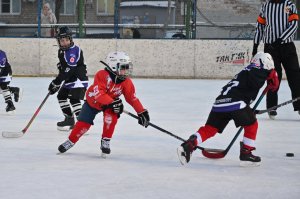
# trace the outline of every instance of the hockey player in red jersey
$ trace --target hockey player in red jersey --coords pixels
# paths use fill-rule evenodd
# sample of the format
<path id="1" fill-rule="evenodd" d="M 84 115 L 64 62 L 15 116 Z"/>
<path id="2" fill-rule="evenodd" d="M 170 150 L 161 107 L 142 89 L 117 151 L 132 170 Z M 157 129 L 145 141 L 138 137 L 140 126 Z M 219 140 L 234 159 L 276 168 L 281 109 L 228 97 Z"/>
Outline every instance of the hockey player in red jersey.
<path id="1" fill-rule="evenodd" d="M 100 149 L 102 150 L 102 154 L 110 154 L 110 141 L 113 135 L 118 119 L 123 111 L 123 105 L 122 101 L 119 97 L 123 94 L 127 102 L 134 108 L 137 113 L 139 118 L 138 123 L 145 127 L 148 126 L 150 119 L 148 112 L 143 106 L 138 98 L 136 97 L 134 84 L 129 77 L 133 67 L 129 57 L 125 52 L 113 52 L 108 54 L 106 59 L 107 67 L 103 70 L 97 72 L 94 78 L 94 83 L 88 89 L 86 93 L 86 100 L 79 115 L 78 120 L 69 136 L 69 139 L 59 146 L 58 150 L 63 153 L 70 149 L 79 139 L 82 135 L 88 131 L 98 113 L 103 111 L 103 129 Z"/>
<path id="2" fill-rule="evenodd" d="M 268 88 L 272 91 L 277 89 L 279 85 L 278 75 L 274 69 L 274 63 L 271 54 L 260 52 L 253 57 L 249 66 L 248 66 L 234 77 L 228 84 L 224 86 L 220 94 L 213 105 L 205 126 L 203 126 L 178 148 L 177 152 L 181 163 L 184 164 L 189 162 L 192 152 L 197 148 L 195 147 L 213 136 L 217 133 L 221 133 L 228 124 L 230 120 L 234 121 L 236 126 L 242 126 L 244 129 L 244 135 L 243 140 L 240 144 L 240 155 L 239 157 L 242 165 L 259 165 L 261 158 L 252 154 L 252 151 L 255 150 L 255 143 L 258 126 L 258 123 L 254 113 L 250 107 L 250 103 L 255 100 L 260 89 L 264 84 L 267 79 Z"/>

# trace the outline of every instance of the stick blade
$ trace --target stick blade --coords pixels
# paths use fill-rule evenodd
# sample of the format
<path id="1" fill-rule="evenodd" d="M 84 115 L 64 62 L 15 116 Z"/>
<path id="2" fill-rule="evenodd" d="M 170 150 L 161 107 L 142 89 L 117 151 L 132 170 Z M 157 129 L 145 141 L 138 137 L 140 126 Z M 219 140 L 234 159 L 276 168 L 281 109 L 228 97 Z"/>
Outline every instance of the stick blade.
<path id="1" fill-rule="evenodd" d="M 19 132 L 15 132 L 3 131 L 2 133 L 2 137 L 7 138 L 18 138 L 23 136 L 25 134 L 21 131 Z"/>
<path id="2" fill-rule="evenodd" d="M 224 158 L 226 154 L 225 150 L 219 149 L 205 149 L 201 151 L 203 152 L 202 153 L 204 157 L 212 159 L 219 159 Z"/>

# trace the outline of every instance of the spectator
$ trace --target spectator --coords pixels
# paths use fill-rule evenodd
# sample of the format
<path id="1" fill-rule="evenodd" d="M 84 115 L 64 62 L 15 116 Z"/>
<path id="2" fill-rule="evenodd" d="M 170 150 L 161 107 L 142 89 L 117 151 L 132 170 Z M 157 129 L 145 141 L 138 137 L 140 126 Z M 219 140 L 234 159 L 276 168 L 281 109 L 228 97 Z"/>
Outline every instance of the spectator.
<path id="1" fill-rule="evenodd" d="M 141 38 L 141 35 L 138 29 L 134 28 L 130 29 L 132 30 L 132 38 L 137 39 Z"/>
<path id="2" fill-rule="evenodd" d="M 56 24 L 57 22 L 56 18 L 50 7 L 49 3 L 45 3 L 43 6 L 42 12 L 41 15 L 41 24 Z M 53 37 L 54 35 L 54 29 L 52 28 L 44 28 L 44 26 L 41 30 L 41 36 L 44 37 Z"/>

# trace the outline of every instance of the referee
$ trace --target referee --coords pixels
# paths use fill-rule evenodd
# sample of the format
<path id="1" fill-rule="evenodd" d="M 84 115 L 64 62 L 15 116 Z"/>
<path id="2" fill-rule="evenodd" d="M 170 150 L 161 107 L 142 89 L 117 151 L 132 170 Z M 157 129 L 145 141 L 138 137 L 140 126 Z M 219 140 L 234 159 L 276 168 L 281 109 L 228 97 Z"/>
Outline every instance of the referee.
<path id="1" fill-rule="evenodd" d="M 292 94 L 292 98 L 300 97 L 300 71 L 297 53 L 293 41 L 298 25 L 299 18 L 297 13 L 297 9 L 294 3 L 289 0 L 269 0 L 262 5 L 260 13 L 257 20 L 256 30 L 252 55 L 253 56 L 257 53 L 257 49 L 260 42 L 262 40 L 264 44 L 264 52 L 271 54 L 274 60 L 275 68 L 278 74 L 279 82 L 282 78 L 282 65 L 286 73 L 288 84 Z M 278 105 L 278 90 L 274 92 L 269 91 L 267 94 L 267 108 L 268 108 Z M 300 115 L 300 101 L 293 102 L 294 111 L 297 111 Z M 277 114 L 276 110 L 269 112 L 269 118 L 274 119 Z"/>

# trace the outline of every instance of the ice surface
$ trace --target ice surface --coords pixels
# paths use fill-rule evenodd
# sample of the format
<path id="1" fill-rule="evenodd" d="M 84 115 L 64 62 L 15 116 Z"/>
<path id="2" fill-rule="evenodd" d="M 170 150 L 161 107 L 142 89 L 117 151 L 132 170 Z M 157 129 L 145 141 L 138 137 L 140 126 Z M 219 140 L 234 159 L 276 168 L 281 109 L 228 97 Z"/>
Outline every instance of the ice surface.
<path id="1" fill-rule="evenodd" d="M 259 127 L 256 145 L 257 150 L 253 153 L 262 156 L 262 166 L 252 168 L 244 168 L 239 166 L 239 145 L 237 141 L 224 159 L 217 160 L 207 159 L 202 156 L 200 151 L 196 151 L 188 165 L 182 166 L 177 159 L 176 149 L 182 142 L 151 127 L 145 128 L 137 124 L 137 120 L 125 114 L 121 116 L 111 143 L 112 154 L 106 159 L 101 158 L 100 143 L 102 128 L 102 113 L 95 118 L 95 124 L 90 130 L 88 136 L 83 136 L 75 146 L 64 154 L 57 155 L 57 147 L 68 138 L 69 133 L 56 131 L 56 122 L 64 119 L 55 96 L 50 96 L 39 114 L 23 137 L 14 139 L 0 138 L 0 198 L 7 199 L 52 199 L 69 198 L 74 199 L 143 198 L 208 198 L 300 198 L 300 115 L 293 111 L 291 104 L 278 109 L 278 116 L 276 120 L 269 120 L 266 114 L 258 116 Z M 186 139 L 205 123 L 212 104 L 226 80 L 172 80 L 134 79 L 138 96 L 150 113 L 151 122 L 173 133 Z M 0 131 L 21 131 L 26 125 L 35 111 L 46 95 L 51 78 L 14 78 L 11 85 L 21 87 L 25 90 L 22 102 L 16 103 L 17 113 L 12 116 L 6 116 L 4 99 L 0 96 Z M 231 122 L 222 135 L 217 135 L 201 146 L 212 148 L 226 148 L 238 129 Z M 291 95 L 286 81 L 283 81 L 280 91 L 279 103 L 291 99 Z M 287 152 L 295 153 L 295 157 L 284 157 Z M 258 108 L 265 109 L 265 99 Z M 132 108 L 126 103 L 125 108 L 134 113 Z M 243 139 L 241 134 L 238 140 Z"/>

